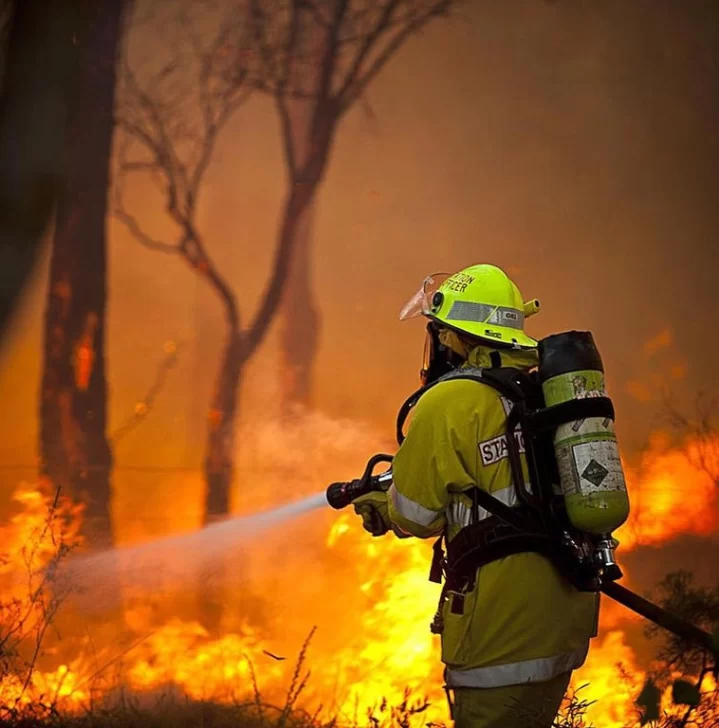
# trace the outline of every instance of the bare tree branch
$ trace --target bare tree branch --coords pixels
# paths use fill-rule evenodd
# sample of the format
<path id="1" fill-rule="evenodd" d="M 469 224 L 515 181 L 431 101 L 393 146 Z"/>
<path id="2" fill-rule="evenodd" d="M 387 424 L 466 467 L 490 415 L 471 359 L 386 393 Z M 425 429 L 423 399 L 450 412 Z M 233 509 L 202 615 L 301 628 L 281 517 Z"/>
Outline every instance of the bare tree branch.
<path id="1" fill-rule="evenodd" d="M 719 394 L 712 394 L 700 391 L 697 395 L 691 416 L 684 414 L 674 403 L 666 391 L 662 396 L 662 416 L 676 434 L 688 442 L 690 448 L 687 452 L 687 456 L 691 464 L 698 470 L 704 473 L 719 487 L 719 422 L 716 414 L 719 409 Z"/>
<path id="2" fill-rule="evenodd" d="M 294 179 L 298 166 L 289 113 L 286 100 L 286 90 L 290 77 L 292 60 L 297 41 L 299 26 L 299 11 L 297 2 L 292 4 L 291 17 L 286 44 L 283 50 L 282 65 L 275 98 L 282 128 L 282 135 L 286 161 L 290 180 Z"/>
<path id="3" fill-rule="evenodd" d="M 329 30 L 331 26 L 331 21 L 330 17 L 326 17 L 322 14 L 322 10 L 314 0 L 305 0 L 304 6 L 311 14 L 314 20 L 318 26 L 324 28 L 325 30 Z"/>
<path id="4" fill-rule="evenodd" d="M 157 161 L 148 162 L 144 161 L 128 161 L 126 157 L 127 145 L 126 141 L 119 144 L 117 153 L 118 163 L 117 161 L 118 172 L 113 192 L 113 215 L 123 223 L 134 238 L 145 247 L 162 252 L 179 254 L 181 250 L 184 238 L 180 238 L 178 242 L 174 244 L 167 243 L 156 239 L 146 233 L 136 217 L 126 210 L 124 199 L 124 186 L 122 182 L 125 175 L 131 172 L 155 172 L 162 169 Z"/>
<path id="5" fill-rule="evenodd" d="M 146 146 L 147 150 L 154 154 L 159 167 L 164 173 L 167 184 L 167 197 L 166 210 L 178 222 L 178 198 L 180 185 L 187 185 L 187 177 L 185 168 L 178 158 L 174 146 L 168 135 L 160 113 L 159 104 L 154 103 L 148 94 L 144 92 L 137 82 L 134 74 L 127 63 L 124 63 L 124 80 L 126 88 L 135 96 L 135 100 L 149 123 L 147 128 L 120 118 L 120 127 Z M 170 76 L 166 68 L 159 74 L 164 78 Z"/>
<path id="6" fill-rule="evenodd" d="M 338 95 L 339 102 L 343 112 L 349 109 L 391 58 L 411 35 L 418 33 L 433 17 L 447 13 L 452 4 L 452 0 L 437 0 L 430 3 L 423 12 L 419 12 L 413 17 L 407 19 L 378 56 L 374 60 L 365 73 L 361 74 L 359 70 L 361 63 L 357 66 L 354 78 L 348 75 L 342 88 Z"/>
<path id="7" fill-rule="evenodd" d="M 375 45 L 381 34 L 389 29 L 393 14 L 402 0 L 387 0 L 383 9 L 374 27 L 370 32 L 366 33 L 358 51 L 346 75 L 343 83 L 337 95 L 341 102 L 346 96 L 350 88 L 354 85 L 362 66 L 371 50 Z"/>
<path id="8" fill-rule="evenodd" d="M 320 73 L 316 90 L 318 103 L 318 107 L 327 101 L 333 98 L 332 80 L 334 76 L 337 64 L 339 39 L 342 26 L 346 16 L 350 0 L 336 0 L 336 7 L 332 23 L 320 62 Z M 313 127 L 319 122 L 316 118 L 313 123 Z"/>
<path id="9" fill-rule="evenodd" d="M 126 226 L 129 231 L 138 242 L 147 248 L 166 253 L 181 253 L 182 241 L 174 245 L 157 240 L 148 235 L 142 228 L 135 217 L 126 211 L 120 206 L 116 204 L 114 212 L 115 216 Z"/>
<path id="10" fill-rule="evenodd" d="M 164 345 L 165 355 L 158 366 L 152 383 L 142 398 L 136 405 L 134 411 L 116 431 L 110 436 L 110 440 L 114 445 L 140 424 L 150 413 L 157 397 L 163 389 L 170 371 L 176 366 L 179 351 L 186 346 L 184 342 L 177 343 L 170 341 Z"/>
<path id="11" fill-rule="evenodd" d="M 245 103 L 253 89 L 249 83 L 249 54 L 252 28 L 246 17 L 236 11 L 227 13 L 223 8 L 211 40 L 204 43 L 197 29 L 197 18 L 190 17 L 196 5 L 175 5 L 176 10 L 171 19 L 174 24 L 175 37 L 165 50 L 169 55 L 154 73 L 146 68 L 142 69 L 142 82 L 126 56 L 123 63 L 123 73 L 117 122 L 121 133 L 115 183 L 115 214 L 138 242 L 152 249 L 179 254 L 214 286 L 226 306 L 228 320 L 235 328 L 240 324 L 235 296 L 212 262 L 195 222 L 199 192 L 213 156 L 220 133 L 236 110 Z M 124 202 L 124 191 L 130 177 L 137 173 L 149 174 L 162 196 L 167 214 L 180 230 L 177 242 L 171 244 L 156 239 L 145 231 L 137 217 L 128 211 Z M 212 10 L 208 3 L 199 3 L 205 11 Z M 161 16 L 157 22 L 167 24 L 167 19 Z"/>

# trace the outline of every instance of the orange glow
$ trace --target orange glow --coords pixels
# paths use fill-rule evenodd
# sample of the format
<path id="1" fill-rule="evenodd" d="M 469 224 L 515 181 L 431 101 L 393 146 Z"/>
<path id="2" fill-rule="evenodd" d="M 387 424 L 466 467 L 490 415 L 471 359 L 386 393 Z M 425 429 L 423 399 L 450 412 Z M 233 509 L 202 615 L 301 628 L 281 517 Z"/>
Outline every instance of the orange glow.
<path id="1" fill-rule="evenodd" d="M 590 701 L 598 701 L 589 710 L 590 718 L 603 728 L 627 728 L 629 718 L 637 713 L 632 699 L 637 696 L 637 688 L 641 689 L 645 675 L 638 665 L 632 649 L 626 643 L 621 631 L 608 631 L 595 640 L 586 663 L 574 676 L 572 683 L 575 688 L 587 684 L 580 694 L 583 699 Z"/>
<path id="2" fill-rule="evenodd" d="M 115 621 L 118 634 L 132 625 L 128 652 L 118 661 L 121 648 L 113 644 L 93 649 L 84 630 L 50 649 L 50 662 L 35 673 L 26 691 L 15 677 L 0 683 L 0 701 L 27 703 L 40 693 L 56 696 L 60 709 L 74 711 L 120 684 L 142 694 L 170 685 L 191 698 L 229 703 L 253 697 L 255 686 L 268 702 L 282 701 L 292 677 L 299 648 L 313 626 L 319 627 L 307 650 L 306 667 L 312 674 L 298 704 L 313 710 L 322 705 L 321 716 L 351 719 L 373 712 L 383 722 L 389 714 L 380 707 L 401 703 L 408 688 L 415 706 L 427 699 L 429 706 L 418 719 L 422 723 L 448 720 L 439 659 L 439 639 L 431 635 L 428 628 L 436 607 L 438 587 L 427 580 L 431 548 L 429 542 L 368 537 L 351 511 L 336 515 L 324 511 L 260 540 L 241 565 L 245 585 L 226 597 L 233 611 L 220 634 L 211 634 L 197 617 L 170 615 L 155 623 L 134 592 L 132 605 L 126 600 L 123 617 Z M 643 544 L 661 544 L 686 531 L 704 535 L 716 527 L 714 491 L 709 475 L 692 463 L 700 446 L 689 442 L 684 450 L 673 450 L 657 440 L 637 470 L 628 473 L 634 503 L 630 522 L 619 532 L 620 554 Z M 596 702 L 588 717 L 603 728 L 630 726 L 634 710 L 632 700 L 645 677 L 644 669 L 621 630 L 638 618 L 605 599 L 600 632 L 585 666 L 575 674 L 573 686 L 590 685 L 579 696 Z M 23 569 L 23 547 L 41 530 L 49 500 L 26 486 L 15 493 L 19 511 L 1 531 L 3 547 L 9 557 L 0 570 L 4 577 Z M 355 469 L 356 446 L 372 440 L 372 434 L 311 415 L 287 440 L 302 451 L 302 437 L 320 437 Z M 64 538 L 75 539 L 81 513 L 63 503 Z M 259 457 L 274 448 L 269 431 L 257 433 Z M 276 492 L 272 478 L 286 473 L 280 461 L 276 475 L 267 472 L 266 492 Z M 52 558 L 52 546 L 45 545 L 37 554 L 45 563 Z M 173 595 L 195 589 L 196 585 L 172 585 Z M 113 668 L 96 675 L 96 665 L 110 662 Z M 260 607 L 252 606 L 256 594 Z"/>
<path id="3" fill-rule="evenodd" d="M 87 390 L 95 362 L 95 354 L 93 350 L 93 340 L 97 327 L 98 320 L 96 314 L 90 314 L 86 322 L 83 333 L 75 347 L 74 354 L 74 361 L 75 383 L 77 388 L 81 391 Z"/>
<path id="4" fill-rule="evenodd" d="M 718 524 L 716 478 L 719 473 L 719 438 L 689 441 L 683 450 L 670 450 L 665 440 L 657 436 L 645 454 L 637 471 L 626 469 L 628 490 L 630 494 L 632 514 L 628 522 L 615 533 L 620 543 L 620 550 L 642 545 L 658 545 L 684 533 L 707 535 L 716 532 Z"/>
<path id="5" fill-rule="evenodd" d="M 660 350 L 665 349 L 671 346 L 673 342 L 673 333 L 668 329 L 664 329 L 651 339 L 644 344 L 644 352 L 649 356 L 651 356 Z"/>

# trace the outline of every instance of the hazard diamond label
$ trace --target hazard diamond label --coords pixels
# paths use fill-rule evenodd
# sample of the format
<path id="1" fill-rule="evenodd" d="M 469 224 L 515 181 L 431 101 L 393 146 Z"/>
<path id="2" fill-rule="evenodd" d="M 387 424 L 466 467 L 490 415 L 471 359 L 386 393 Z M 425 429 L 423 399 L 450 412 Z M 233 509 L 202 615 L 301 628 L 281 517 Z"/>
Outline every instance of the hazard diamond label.
<path id="1" fill-rule="evenodd" d="M 609 473 L 609 470 L 592 458 L 584 470 L 581 474 L 582 478 L 587 480 L 597 487 L 602 483 Z"/>

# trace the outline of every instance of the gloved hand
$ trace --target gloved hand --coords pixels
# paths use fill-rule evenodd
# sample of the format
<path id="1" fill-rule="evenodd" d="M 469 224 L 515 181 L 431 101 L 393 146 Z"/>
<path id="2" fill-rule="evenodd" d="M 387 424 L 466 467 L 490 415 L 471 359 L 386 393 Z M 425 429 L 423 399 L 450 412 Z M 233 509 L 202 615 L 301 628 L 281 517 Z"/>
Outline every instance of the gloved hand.
<path id="1" fill-rule="evenodd" d="M 380 536 L 386 534 L 392 525 L 389 519 L 387 493 L 385 492 L 373 491 L 356 499 L 352 502 L 355 512 L 363 519 L 363 528 L 374 536 Z"/>

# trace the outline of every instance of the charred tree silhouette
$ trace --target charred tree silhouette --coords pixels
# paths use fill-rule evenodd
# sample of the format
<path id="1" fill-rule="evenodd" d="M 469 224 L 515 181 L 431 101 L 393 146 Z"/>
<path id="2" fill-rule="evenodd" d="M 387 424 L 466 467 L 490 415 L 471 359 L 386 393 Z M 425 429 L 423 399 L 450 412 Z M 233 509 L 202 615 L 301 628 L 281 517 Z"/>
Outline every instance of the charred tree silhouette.
<path id="1" fill-rule="evenodd" d="M 59 0 L 49 3 L 39 0 L 0 1 L 0 43 L 2 47 L 2 90 L 0 94 L 0 335 L 8 325 L 19 294 L 32 268 L 62 183 L 64 162 L 64 137 L 71 89 L 81 49 L 72 42 L 85 19 L 84 4 L 76 0 Z"/>
<path id="2" fill-rule="evenodd" d="M 331 0 L 317 3 L 304 0 L 275 3 L 251 0 L 255 27 L 255 39 L 264 65 L 259 87 L 273 95 L 281 122 L 288 186 L 279 233 L 279 244 L 293 248 L 293 259 L 281 306 L 281 343 L 283 356 L 284 396 L 288 410 L 311 403 L 313 365 L 319 344 L 320 318 L 311 285 L 312 225 L 318 190 L 325 176 L 340 121 L 410 36 L 419 32 L 434 18 L 448 14 L 454 0 Z"/>
<path id="3" fill-rule="evenodd" d="M 661 412 L 662 418 L 675 434 L 689 445 L 687 456 L 692 466 L 710 478 L 719 489 L 719 393 L 699 391 L 696 396 L 692 414 L 686 414 L 671 398 L 669 392 L 665 390 L 661 395 Z"/>
<path id="4" fill-rule="evenodd" d="M 107 543 L 110 539 L 110 474 L 112 458 L 106 435 L 107 391 L 105 368 L 106 259 L 107 253 L 106 214 L 114 120 L 117 54 L 123 28 L 123 10 L 130 0 L 107 0 L 92 5 L 84 33 L 77 33 L 74 40 L 83 55 L 65 142 L 66 178 L 57 206 L 45 319 L 44 363 L 40 402 L 40 438 L 41 474 L 55 486 L 61 486 L 75 498 L 86 504 L 86 535 L 92 543 Z"/>
<path id="5" fill-rule="evenodd" d="M 142 83 L 128 63 L 124 63 L 122 100 L 118 123 L 123 132 L 120 146 L 114 211 L 136 240 L 148 248 L 179 257 L 212 288 L 224 308 L 225 341 L 210 407 L 204 468 L 207 487 L 204 522 L 229 513 L 229 499 L 234 467 L 235 426 L 238 407 L 238 394 L 243 368 L 262 341 L 277 310 L 287 274 L 292 238 L 285 235 L 276 249 L 273 270 L 255 318 L 243 328 L 237 294 L 215 265 L 206 240 L 197 225 L 197 204 L 203 182 L 224 125 L 245 102 L 253 89 L 249 79 L 258 77 L 252 50 L 252 24 L 240 5 L 216 19 L 208 11 L 210 4 L 198 3 L 172 7 L 173 15 L 162 24 L 179 30 L 180 34 L 157 69 L 145 71 Z M 126 204 L 126 188 L 130 176 L 147 175 L 160 190 L 168 217 L 177 228 L 176 240 L 170 242 L 154 239 Z"/>
<path id="6" fill-rule="evenodd" d="M 657 655 L 659 667 L 650 673 L 646 684 L 636 702 L 642 709 L 644 723 L 650 721 L 659 728 L 709 728 L 719 725 L 719 687 L 716 678 L 719 673 L 719 664 L 715 657 L 674 635 L 665 632 L 655 625 L 649 624 L 645 629 L 646 635 L 661 639 Z M 719 582 L 709 587 L 699 585 L 690 571 L 682 570 L 668 574 L 656 585 L 654 597 L 658 604 L 689 622 L 714 634 L 716 646 L 719 650 Z M 673 708 L 670 714 L 663 714 L 659 705 L 660 691 L 671 685 L 672 689 Z"/>

